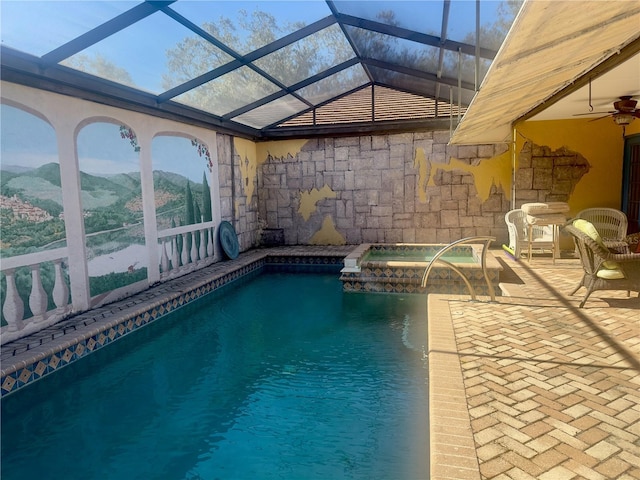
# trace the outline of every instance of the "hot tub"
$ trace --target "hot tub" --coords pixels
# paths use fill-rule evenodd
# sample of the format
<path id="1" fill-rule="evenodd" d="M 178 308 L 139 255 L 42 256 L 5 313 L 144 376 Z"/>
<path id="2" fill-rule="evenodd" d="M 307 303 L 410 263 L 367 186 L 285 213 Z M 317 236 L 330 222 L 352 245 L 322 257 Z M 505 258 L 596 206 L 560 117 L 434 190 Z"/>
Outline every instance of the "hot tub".
<path id="1" fill-rule="evenodd" d="M 430 261 L 436 253 L 446 246 L 442 244 L 406 244 L 361 244 L 344 259 L 344 267 L 341 271 L 341 279 L 344 291 L 355 292 L 414 293 L 469 294 L 469 289 L 460 275 L 448 266 L 439 262 L 434 264 L 425 287 L 421 286 L 423 276 Z M 463 244 L 452 247 L 441 259 L 451 263 L 465 275 L 478 295 L 490 295 L 481 264 L 483 244 Z M 498 295 L 499 274 L 502 268 L 491 252 L 486 251 L 486 268 L 488 280 Z"/>

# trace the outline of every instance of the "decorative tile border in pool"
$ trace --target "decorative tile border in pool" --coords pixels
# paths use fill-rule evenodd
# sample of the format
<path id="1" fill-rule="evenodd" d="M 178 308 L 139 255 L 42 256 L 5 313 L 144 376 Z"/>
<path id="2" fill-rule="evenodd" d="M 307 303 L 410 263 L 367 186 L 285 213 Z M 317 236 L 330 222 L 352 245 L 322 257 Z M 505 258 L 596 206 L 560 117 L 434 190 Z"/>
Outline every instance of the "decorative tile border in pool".
<path id="1" fill-rule="evenodd" d="M 462 295 L 469 295 L 469 289 L 457 273 L 444 265 L 436 264 L 430 273 L 426 287 L 421 286 L 422 278 L 428 264 L 426 261 L 404 260 L 402 256 L 420 253 L 434 255 L 444 246 L 442 245 L 398 244 L 362 244 L 344 259 L 345 266 L 340 273 L 344 291 L 353 292 L 404 293 L 432 293 Z M 471 254 L 477 263 L 465 263 L 455 264 L 466 276 L 478 295 L 490 295 L 480 263 L 481 246 L 467 244 L 453 247 L 449 255 L 458 256 Z M 502 267 L 491 253 L 487 252 L 487 274 L 495 292 L 499 294 L 499 277 Z M 399 259 L 391 261 L 366 259 L 368 252 L 381 253 L 399 253 Z"/>
<path id="2" fill-rule="evenodd" d="M 344 255 L 327 252 L 320 254 L 289 253 L 283 249 L 272 253 L 265 250 L 250 251 L 233 261 L 219 262 L 203 269 L 159 285 L 122 301 L 89 311 L 58 323 L 40 332 L 2 346 L 2 367 L 0 379 L 0 392 L 3 397 L 86 356 L 136 330 L 211 292 L 247 275 L 256 274 L 265 269 L 294 273 L 317 271 L 330 268 L 339 273 Z"/>

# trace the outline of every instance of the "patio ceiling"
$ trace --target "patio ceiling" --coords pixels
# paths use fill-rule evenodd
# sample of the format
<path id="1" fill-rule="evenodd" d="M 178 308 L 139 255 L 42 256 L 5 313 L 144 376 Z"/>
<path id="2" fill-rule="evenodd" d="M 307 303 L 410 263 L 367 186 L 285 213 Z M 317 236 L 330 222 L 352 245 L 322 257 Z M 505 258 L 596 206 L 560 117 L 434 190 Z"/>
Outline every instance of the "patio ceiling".
<path id="1" fill-rule="evenodd" d="M 504 39 L 520 2 L 479 0 L 343 1 L 171 1 L 1 1 L 1 79 L 211 127 L 255 140 L 372 131 L 390 131 L 447 127 L 464 113 Z"/>
<path id="2" fill-rule="evenodd" d="M 587 113 L 586 118 L 602 116 L 602 111 L 611 111 L 614 102 L 624 95 L 640 97 L 640 1 L 586 2 L 527 0 L 523 5 L 510 31 L 475 97 L 452 136 L 451 144 L 466 144 L 506 143 L 511 141 L 513 124 L 525 120 L 569 119 Z M 589 105 L 594 108 L 591 114 Z"/>

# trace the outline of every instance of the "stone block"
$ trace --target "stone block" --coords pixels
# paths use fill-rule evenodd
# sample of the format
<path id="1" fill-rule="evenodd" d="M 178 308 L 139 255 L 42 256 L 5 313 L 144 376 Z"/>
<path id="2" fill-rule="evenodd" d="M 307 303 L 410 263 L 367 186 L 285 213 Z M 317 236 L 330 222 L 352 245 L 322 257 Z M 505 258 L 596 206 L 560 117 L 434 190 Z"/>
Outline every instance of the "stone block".
<path id="1" fill-rule="evenodd" d="M 337 147 L 359 146 L 360 142 L 360 137 L 355 136 L 353 137 L 340 137 L 336 138 L 334 144 L 337 151 Z"/>
<path id="2" fill-rule="evenodd" d="M 549 168 L 537 168 L 534 170 L 533 185 L 533 189 L 538 190 L 551 190 L 553 183 L 553 169 Z"/>
<path id="3" fill-rule="evenodd" d="M 367 201 L 367 205 L 371 206 L 375 206 L 379 205 L 379 190 L 375 189 L 368 189 L 370 190 L 366 190 Z"/>
<path id="4" fill-rule="evenodd" d="M 498 212 L 502 211 L 502 195 L 490 195 L 488 199 L 482 204 L 482 212 Z"/>
<path id="5" fill-rule="evenodd" d="M 469 196 L 469 189 L 467 185 L 452 185 L 451 192 L 452 198 L 455 199 L 464 199 L 466 200 Z"/>
<path id="6" fill-rule="evenodd" d="M 360 151 L 368 151 L 372 149 L 372 137 L 370 136 L 362 136 L 357 138 L 359 138 L 359 145 Z"/>
<path id="7" fill-rule="evenodd" d="M 560 181 L 567 180 L 574 178 L 574 168 L 570 166 L 555 166 L 553 170 L 553 178 Z"/>
<path id="8" fill-rule="evenodd" d="M 415 243 L 416 241 L 416 229 L 414 228 L 403 228 L 402 231 L 402 239 L 401 241 L 405 243 Z"/>
<path id="9" fill-rule="evenodd" d="M 377 135 L 368 138 L 371 138 L 371 145 L 372 149 L 377 150 L 384 150 L 388 148 L 389 146 L 388 136 L 386 135 Z"/>
<path id="10" fill-rule="evenodd" d="M 463 215 L 459 216 L 459 223 L 460 227 L 466 228 L 470 228 L 474 227 L 473 219 L 474 218 L 466 215 L 462 216 Z"/>
<path id="11" fill-rule="evenodd" d="M 281 186 L 280 179 L 281 179 L 280 175 L 276 174 L 266 174 L 262 176 L 263 186 L 271 188 L 278 188 Z"/>
<path id="12" fill-rule="evenodd" d="M 425 227 L 430 228 L 439 228 L 441 224 L 440 219 L 440 212 L 431 212 L 420 215 L 419 220 L 419 226 L 425 228 Z"/>
<path id="13" fill-rule="evenodd" d="M 365 177 L 365 188 L 370 189 L 377 190 L 381 190 L 382 183 L 381 174 L 378 172 L 371 173 Z"/>
<path id="14" fill-rule="evenodd" d="M 312 176 L 316 174 L 316 170 L 314 162 L 309 161 L 302 164 L 302 175 L 305 176 Z"/>
<path id="15" fill-rule="evenodd" d="M 540 169 L 552 169 L 553 167 L 554 161 L 553 157 L 547 157 L 533 156 L 531 162 L 532 167 L 537 170 Z"/>
<path id="16" fill-rule="evenodd" d="M 482 210 L 482 203 L 481 199 L 476 196 L 468 197 L 466 208 L 467 215 L 471 215 L 472 216 L 476 215 L 480 215 Z"/>
<path id="17" fill-rule="evenodd" d="M 381 206 L 372 206 L 371 211 L 371 215 L 379 217 L 387 217 L 385 216 L 391 217 L 393 213 L 392 210 L 392 206 L 383 205 Z"/>
<path id="18" fill-rule="evenodd" d="M 494 146 L 492 145 L 480 145 L 478 146 L 477 147 L 477 157 L 486 159 L 487 158 L 491 158 L 495 156 Z"/>
<path id="19" fill-rule="evenodd" d="M 394 228 L 410 228 L 414 226 L 414 221 L 413 214 L 393 214 L 393 224 Z"/>
<path id="20" fill-rule="evenodd" d="M 473 218 L 473 222 L 475 227 L 480 227 L 489 228 L 493 226 L 493 215 L 489 214 L 488 215 L 478 216 L 474 216 Z"/>
<path id="21" fill-rule="evenodd" d="M 342 161 L 334 161 L 334 170 L 338 172 L 342 172 L 350 170 L 349 169 L 349 162 L 345 160 L 340 160 Z"/>
<path id="22" fill-rule="evenodd" d="M 535 190 L 516 190 L 516 203 L 518 209 L 521 205 L 525 203 L 529 203 L 537 201 L 538 197 L 538 192 Z"/>
<path id="23" fill-rule="evenodd" d="M 365 223 L 365 227 L 369 229 L 373 229 L 380 228 L 380 218 L 372 215 L 367 217 Z"/>
<path id="24" fill-rule="evenodd" d="M 380 191 L 379 197 L 379 201 L 381 205 L 389 205 L 389 207 L 392 203 L 392 193 L 388 190 L 384 189 Z"/>
<path id="25" fill-rule="evenodd" d="M 278 208 L 287 207 L 291 206 L 291 199 L 288 190 L 278 190 L 277 195 L 277 202 Z"/>
<path id="26" fill-rule="evenodd" d="M 335 163 L 333 158 L 331 157 L 326 157 L 325 155 L 324 162 L 324 170 L 330 172 L 335 171 Z"/>
<path id="27" fill-rule="evenodd" d="M 474 145 L 460 145 L 457 149 L 457 154 L 456 158 L 463 159 L 474 159 L 478 157 L 478 146 Z"/>
<path id="28" fill-rule="evenodd" d="M 345 161 L 349 159 L 349 148 L 347 147 L 336 147 L 334 150 L 334 157 L 336 161 Z"/>
<path id="29" fill-rule="evenodd" d="M 438 243 L 437 236 L 437 229 L 416 229 L 414 243 L 422 243 L 431 244 Z"/>
<path id="30" fill-rule="evenodd" d="M 389 135 L 388 137 L 389 143 L 390 145 L 399 144 L 410 144 L 413 140 L 413 134 L 411 133 L 403 133 L 401 134 L 397 134 Z"/>
<path id="31" fill-rule="evenodd" d="M 348 170 L 344 172 L 344 189 L 347 190 L 354 190 L 355 186 L 355 172 L 350 170 Z"/>
<path id="32" fill-rule="evenodd" d="M 362 239 L 362 243 L 382 243 L 379 241 L 378 234 L 378 229 L 373 228 L 363 228 L 361 231 Z"/>
<path id="33" fill-rule="evenodd" d="M 365 190 L 355 190 L 353 193 L 353 197 L 354 205 L 357 206 L 369 205 L 367 191 Z M 368 207 L 367 210 L 368 212 Z"/>
<path id="34" fill-rule="evenodd" d="M 370 166 L 375 169 L 389 169 L 390 161 L 390 154 L 388 150 L 375 150 L 373 156 L 373 164 Z"/>
<path id="35" fill-rule="evenodd" d="M 441 221 L 441 227 L 446 228 L 455 227 L 459 226 L 459 216 L 457 210 L 442 210 L 440 215 Z"/>
<path id="36" fill-rule="evenodd" d="M 527 189 L 532 189 L 533 185 L 533 181 L 534 169 L 532 168 L 519 168 L 516 172 L 515 180 L 516 186 L 516 190 Z"/>
<path id="37" fill-rule="evenodd" d="M 316 188 L 315 176 L 311 177 L 312 176 L 304 176 L 302 179 L 302 190 L 308 191 L 314 188 Z"/>
<path id="38" fill-rule="evenodd" d="M 402 230 L 399 230 L 391 228 L 389 229 L 385 229 L 384 232 L 384 243 L 399 243 L 403 242 L 402 236 L 403 238 Z"/>
<path id="39" fill-rule="evenodd" d="M 434 131 L 433 133 L 433 137 L 434 143 L 438 144 L 442 144 L 446 145 L 449 141 L 450 139 L 450 135 L 448 130 L 444 131 Z"/>
<path id="40" fill-rule="evenodd" d="M 458 205 L 459 205 L 458 200 L 454 199 L 442 199 L 441 201 L 441 205 L 440 209 L 443 210 L 453 210 L 457 212 L 459 210 Z"/>
<path id="41" fill-rule="evenodd" d="M 573 188 L 573 183 L 569 180 L 565 180 L 563 181 L 559 179 L 553 179 L 553 186 L 551 190 L 551 194 L 556 195 L 563 195 L 568 196 L 572 192 Z"/>

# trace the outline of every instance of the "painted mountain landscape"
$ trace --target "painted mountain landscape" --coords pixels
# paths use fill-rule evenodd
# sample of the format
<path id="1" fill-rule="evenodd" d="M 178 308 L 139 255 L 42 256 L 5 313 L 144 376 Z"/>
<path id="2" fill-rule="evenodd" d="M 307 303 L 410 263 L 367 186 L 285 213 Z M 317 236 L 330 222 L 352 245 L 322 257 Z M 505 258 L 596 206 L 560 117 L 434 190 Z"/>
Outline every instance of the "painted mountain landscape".
<path id="1" fill-rule="evenodd" d="M 50 163 L 34 169 L 27 169 L 22 167 L 2 166 L 0 174 L 0 220 L 2 227 L 0 250 L 3 257 L 25 254 L 39 250 L 64 246 L 65 238 L 60 171 L 57 163 Z M 128 236 L 138 237 L 137 226 L 142 234 L 143 213 L 139 173 L 131 173 L 100 176 L 81 173 L 81 198 L 85 223 L 85 233 L 89 239 L 96 234 L 107 232 L 129 231 Z M 187 197 L 191 196 L 194 210 L 200 211 L 202 216 L 208 213 L 202 203 L 203 184 L 195 184 L 179 174 L 154 170 L 155 202 L 159 229 L 170 228 L 172 221 L 176 226 L 194 222 L 187 219 L 190 209 L 186 205 Z M 194 213 L 195 220 L 200 218 Z"/>

